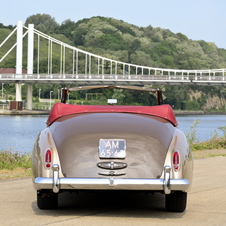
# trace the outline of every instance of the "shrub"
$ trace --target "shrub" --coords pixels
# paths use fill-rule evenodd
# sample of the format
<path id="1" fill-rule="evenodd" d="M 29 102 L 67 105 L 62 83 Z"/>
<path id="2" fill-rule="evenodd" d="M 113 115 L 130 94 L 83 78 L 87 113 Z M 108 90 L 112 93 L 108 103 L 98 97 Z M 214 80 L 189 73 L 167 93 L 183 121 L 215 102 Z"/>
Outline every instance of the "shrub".
<path id="1" fill-rule="evenodd" d="M 202 150 L 222 149 L 226 149 L 226 126 L 222 127 L 219 127 L 217 128 L 223 131 L 223 135 L 222 137 L 218 137 L 218 132 L 215 130 L 212 136 L 213 137 L 205 141 L 199 142 L 197 142 L 196 129 L 196 127 L 200 121 L 199 120 L 195 120 L 193 125 L 190 127 L 190 131 L 185 133 L 186 136 L 190 145 L 192 151 L 198 150 Z"/>
<path id="2" fill-rule="evenodd" d="M 12 170 L 21 167 L 25 169 L 30 169 L 31 167 L 31 155 L 27 153 L 26 152 L 22 154 L 23 153 L 18 153 L 18 151 L 14 152 L 14 153 L 10 151 L 1 150 L 0 153 L 0 169 L 8 169 Z"/>
<path id="3" fill-rule="evenodd" d="M 194 123 L 195 124 L 190 127 L 190 131 L 185 133 L 186 138 L 187 138 L 189 143 L 191 144 L 197 142 L 196 128 L 197 126 L 200 122 L 200 120 L 197 120 L 195 119 Z"/>
<path id="4" fill-rule="evenodd" d="M 226 139 L 223 135 L 223 137 L 213 137 L 210 139 L 205 141 L 194 143 L 190 143 L 191 150 L 203 150 L 207 149 L 205 150 L 220 149 L 226 149 Z"/>

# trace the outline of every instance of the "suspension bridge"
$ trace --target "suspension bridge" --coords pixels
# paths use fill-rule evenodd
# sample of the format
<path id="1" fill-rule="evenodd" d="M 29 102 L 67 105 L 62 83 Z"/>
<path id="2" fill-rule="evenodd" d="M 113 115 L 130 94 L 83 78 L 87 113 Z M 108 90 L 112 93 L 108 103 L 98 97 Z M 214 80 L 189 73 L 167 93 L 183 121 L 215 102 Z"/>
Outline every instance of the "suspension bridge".
<path id="1" fill-rule="evenodd" d="M 21 101 L 21 85 L 25 83 L 28 84 L 27 89 L 27 109 L 32 110 L 32 84 L 39 83 L 82 84 L 88 84 L 129 85 L 148 85 L 152 84 L 175 85 L 219 85 L 226 86 L 226 81 L 225 76 L 226 68 L 218 69 L 190 70 L 186 70 L 159 68 L 138 65 L 122 62 L 97 55 L 80 49 L 58 40 L 35 29 L 33 24 L 29 24 L 28 27 L 23 26 L 22 21 L 18 21 L 17 26 L 0 45 L 0 49 L 14 33 L 17 33 L 15 44 L 10 48 L 0 60 L 0 64 L 16 46 L 16 74 L 0 74 L 0 83 L 16 83 L 16 101 Z M 48 62 L 44 74 L 40 69 L 40 38 L 47 40 L 47 54 Z M 27 74 L 22 74 L 23 54 L 23 40 L 26 35 L 28 36 L 27 59 Z M 59 59 L 59 72 L 54 74 L 53 63 L 54 54 L 53 49 L 53 45 L 58 45 L 60 50 Z M 66 49 L 71 50 L 71 68 L 68 73 L 66 69 Z M 34 73 L 34 36 L 37 36 L 36 70 Z"/>

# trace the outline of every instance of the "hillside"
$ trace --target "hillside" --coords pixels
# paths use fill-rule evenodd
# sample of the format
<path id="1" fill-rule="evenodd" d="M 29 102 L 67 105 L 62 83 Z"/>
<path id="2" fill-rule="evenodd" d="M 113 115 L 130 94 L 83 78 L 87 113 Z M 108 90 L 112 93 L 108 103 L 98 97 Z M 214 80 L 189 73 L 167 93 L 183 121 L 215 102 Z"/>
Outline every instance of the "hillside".
<path id="1" fill-rule="evenodd" d="M 40 30 L 62 41 L 93 53 L 109 58 L 125 62 L 141 65 L 166 68 L 189 69 L 226 68 L 226 50 L 218 48 L 214 43 L 208 43 L 203 40 L 195 41 L 180 33 L 174 33 L 167 29 L 155 28 L 150 25 L 147 27 L 139 27 L 117 19 L 102 17 L 94 17 L 74 22 L 70 20 L 65 20 L 61 25 L 57 24 L 51 16 L 44 14 L 43 15 L 37 14 L 27 18 L 25 25 L 29 23 L 34 23 L 36 29 Z M 162 86 L 166 97 L 165 102 L 171 104 L 176 109 L 188 109 L 192 110 L 203 109 L 225 109 L 226 88 L 222 87 L 169 86 Z M 47 48 L 48 44 L 46 40 L 40 39 L 40 73 L 46 73 L 45 65 L 47 65 Z M 53 73 L 59 73 L 60 69 L 59 64 L 60 60 L 60 48 L 53 44 L 53 51 L 54 55 L 53 62 Z M 34 96 L 38 95 L 37 90 L 42 87 L 44 97 L 48 98 L 49 93 L 48 88 L 56 90 L 61 87 L 57 85 L 45 85 L 34 85 Z M 15 51 L 1 63 L 0 67 L 15 67 Z M 0 44 L 13 28 L 3 26 L 0 26 Z M 69 50 L 66 54 L 66 73 L 71 73 L 71 57 L 72 53 Z M 148 104 L 146 98 L 139 100 L 125 92 L 125 99 L 138 103 L 142 102 Z M 3 55 L 7 48 L 11 47 L 14 39 L 15 42 L 15 37 L 11 38 L 0 51 L 0 57 Z M 37 36 L 35 40 L 34 72 L 36 72 L 37 58 Z M 26 69 L 26 53 L 27 43 L 25 38 L 24 49 L 24 59 L 23 64 Z M 57 95 L 57 90 L 55 94 L 55 98 Z M 217 101 L 214 100 L 216 95 Z M 83 64 L 81 63 L 81 69 Z"/>
<path id="2" fill-rule="evenodd" d="M 98 17 L 94 17 L 89 19 L 84 19 L 75 23 L 70 21 L 66 21 L 54 31 L 58 32 L 64 32 L 64 27 L 70 27 L 70 32 L 68 31 L 64 33 L 73 43 L 74 45 L 103 56 L 110 57 L 122 61 L 130 63 L 148 66 L 168 68 L 189 69 L 222 68 L 226 68 L 226 50 L 217 48 L 217 46 L 213 43 L 208 43 L 202 40 L 198 41 L 194 41 L 180 33 L 175 34 L 168 29 L 154 28 L 150 25 L 147 27 L 138 27 L 122 21 L 111 18 Z"/>

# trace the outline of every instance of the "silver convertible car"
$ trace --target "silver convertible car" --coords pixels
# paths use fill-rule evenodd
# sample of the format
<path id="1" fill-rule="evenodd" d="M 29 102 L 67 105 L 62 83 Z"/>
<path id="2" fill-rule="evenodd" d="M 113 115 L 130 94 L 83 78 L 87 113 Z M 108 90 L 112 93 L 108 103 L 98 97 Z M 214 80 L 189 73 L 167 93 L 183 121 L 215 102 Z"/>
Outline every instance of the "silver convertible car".
<path id="1" fill-rule="evenodd" d="M 153 193 L 159 192 L 165 195 L 165 206 L 167 211 L 182 212 L 186 209 L 187 193 L 191 188 L 193 173 L 193 157 L 184 133 L 177 128 L 178 123 L 171 107 L 163 102 L 162 91 L 143 87 L 119 86 L 102 86 L 79 87 L 64 89 L 61 102 L 54 105 L 49 115 L 46 128 L 38 135 L 32 155 L 32 178 L 34 186 L 37 191 L 37 204 L 40 209 L 50 209 L 58 207 L 58 194 L 63 192 L 94 191 L 140 191 Z M 100 89 L 129 89 L 146 91 L 157 96 L 158 106 L 138 106 L 104 105 L 70 105 L 66 103 L 68 93 L 75 90 Z"/>

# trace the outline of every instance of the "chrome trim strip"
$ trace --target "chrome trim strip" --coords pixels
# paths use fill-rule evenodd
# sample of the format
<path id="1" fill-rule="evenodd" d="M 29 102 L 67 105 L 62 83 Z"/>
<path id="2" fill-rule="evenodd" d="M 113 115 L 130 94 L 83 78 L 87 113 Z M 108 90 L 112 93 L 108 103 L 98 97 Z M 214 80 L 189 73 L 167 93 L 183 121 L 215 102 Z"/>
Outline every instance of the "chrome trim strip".
<path id="1" fill-rule="evenodd" d="M 126 173 L 120 172 L 119 173 L 112 171 L 108 172 L 101 172 L 97 173 L 100 175 L 107 176 L 119 176 L 126 175 Z"/>

